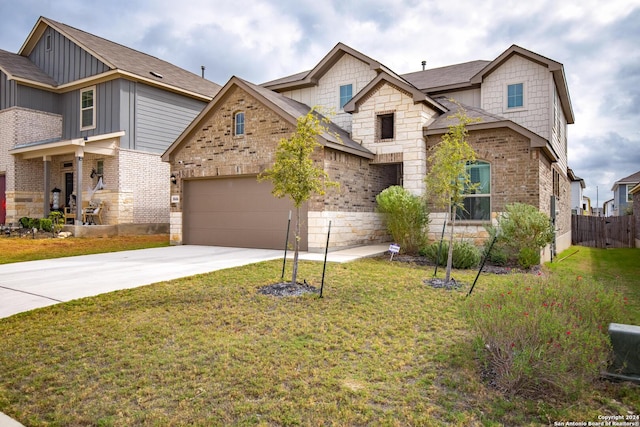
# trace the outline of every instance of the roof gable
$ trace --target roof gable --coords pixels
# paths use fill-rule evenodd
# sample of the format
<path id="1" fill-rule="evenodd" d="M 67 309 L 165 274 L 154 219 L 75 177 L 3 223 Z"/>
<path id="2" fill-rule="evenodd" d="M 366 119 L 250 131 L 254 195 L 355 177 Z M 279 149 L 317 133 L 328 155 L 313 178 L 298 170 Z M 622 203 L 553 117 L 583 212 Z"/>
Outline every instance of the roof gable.
<path id="1" fill-rule="evenodd" d="M 28 57 L 44 34 L 47 28 L 51 28 L 58 32 L 121 76 L 136 79 L 152 85 L 202 98 L 209 99 L 219 90 L 220 86 L 197 75 L 160 59 L 105 39 L 56 21 L 41 16 L 19 51 L 20 56 Z"/>
<path id="2" fill-rule="evenodd" d="M 343 55 L 348 54 L 369 65 L 370 69 L 379 71 L 384 68 L 380 63 L 342 43 L 338 43 L 312 70 L 307 71 L 264 83 L 260 86 L 276 91 L 281 91 L 314 86 L 317 85 L 321 77 L 329 71 L 340 59 Z"/>
<path id="3" fill-rule="evenodd" d="M 615 182 L 611 190 L 611 191 L 615 191 L 618 186 L 622 184 L 636 184 L 640 183 L 640 171 L 637 172 L 619 180 Z"/>
<path id="4" fill-rule="evenodd" d="M 494 60 L 490 62 L 473 76 L 470 81 L 471 84 L 481 84 L 484 78 L 494 71 L 510 58 L 514 55 L 519 55 L 527 59 L 547 68 L 553 75 L 557 90 L 560 98 L 563 111 L 568 124 L 573 124 L 575 120 L 572 108 L 563 65 L 560 63 L 528 50 L 514 44 L 506 50 Z"/>
<path id="5" fill-rule="evenodd" d="M 402 90 L 412 95 L 414 103 L 425 103 L 435 110 L 441 113 L 446 113 L 448 110 L 443 106 L 429 97 L 405 80 L 391 75 L 385 72 L 380 72 L 377 77 L 370 82 L 348 102 L 344 107 L 344 112 L 353 113 L 358 111 L 359 103 L 375 90 L 380 84 L 385 82 L 397 87 Z"/>
<path id="6" fill-rule="evenodd" d="M 203 121 L 224 102 L 227 96 L 237 86 L 255 97 L 266 106 L 295 126 L 299 117 L 308 113 L 311 107 L 263 87 L 251 83 L 237 77 L 233 76 L 217 94 L 214 98 L 192 122 L 165 152 L 162 156 L 162 161 L 170 161 L 171 154 L 187 139 L 190 134 L 200 127 Z M 319 142 L 324 146 L 370 159 L 374 157 L 373 153 L 351 139 L 348 133 L 332 122 L 329 122 L 328 131 L 322 134 Z"/>

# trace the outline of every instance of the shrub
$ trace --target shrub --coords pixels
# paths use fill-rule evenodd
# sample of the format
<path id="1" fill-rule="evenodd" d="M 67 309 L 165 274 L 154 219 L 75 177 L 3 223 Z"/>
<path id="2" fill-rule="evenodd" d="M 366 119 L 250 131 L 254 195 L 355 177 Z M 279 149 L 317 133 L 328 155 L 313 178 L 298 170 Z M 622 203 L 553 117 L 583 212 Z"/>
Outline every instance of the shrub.
<path id="1" fill-rule="evenodd" d="M 40 223 L 40 219 L 37 218 L 23 217 L 19 219 L 20 224 L 25 228 L 30 229 L 37 228 L 35 229 L 40 229 L 41 227 Z"/>
<path id="2" fill-rule="evenodd" d="M 583 280 L 579 276 L 569 284 L 557 279 L 548 281 L 533 277 L 522 283 L 513 283 L 478 294 L 469 300 L 465 308 L 465 313 L 477 335 L 476 344 L 485 368 L 498 388 L 508 394 L 519 395 L 529 398 L 577 397 L 583 389 L 596 380 L 609 361 L 610 345 L 606 326 L 620 316 L 621 296 L 605 290 L 601 283 Z"/>
<path id="3" fill-rule="evenodd" d="M 469 241 L 454 241 L 452 267 L 458 269 L 467 269 L 476 267 L 479 265 L 481 258 L 481 251 Z M 443 240 L 439 260 L 438 258 L 439 242 L 433 243 L 420 250 L 420 254 L 426 257 L 435 263 L 436 261 L 440 265 L 445 266 L 447 262 L 447 259 L 449 243 Z"/>
<path id="4" fill-rule="evenodd" d="M 65 221 L 63 213 L 59 211 L 51 211 L 48 218 L 51 222 L 51 229 L 49 230 L 44 230 L 47 231 L 51 231 L 56 234 L 59 233 L 64 225 Z"/>
<path id="5" fill-rule="evenodd" d="M 491 240 L 499 228 L 500 232 L 492 251 L 498 259 L 506 257 L 508 261 L 517 261 L 521 267 L 527 268 L 540 263 L 539 253 L 542 248 L 553 241 L 554 231 L 549 217 L 532 205 L 520 203 L 514 203 L 506 206 L 505 211 L 498 219 L 498 228 L 491 226 L 486 227 Z M 485 246 L 485 253 L 489 247 Z"/>
<path id="6" fill-rule="evenodd" d="M 421 246 L 426 242 L 425 228 L 429 223 L 428 213 L 425 202 L 419 197 L 412 194 L 402 187 L 398 186 L 393 186 L 384 190 L 375 198 L 378 205 L 378 211 L 383 214 L 387 229 L 392 236 L 395 242 L 400 245 L 402 251 L 408 253 L 416 253 Z"/>
<path id="7" fill-rule="evenodd" d="M 40 227 L 43 231 L 48 232 L 52 232 L 53 230 L 53 223 L 51 219 L 47 218 L 42 218 L 44 219 L 40 219 Z"/>

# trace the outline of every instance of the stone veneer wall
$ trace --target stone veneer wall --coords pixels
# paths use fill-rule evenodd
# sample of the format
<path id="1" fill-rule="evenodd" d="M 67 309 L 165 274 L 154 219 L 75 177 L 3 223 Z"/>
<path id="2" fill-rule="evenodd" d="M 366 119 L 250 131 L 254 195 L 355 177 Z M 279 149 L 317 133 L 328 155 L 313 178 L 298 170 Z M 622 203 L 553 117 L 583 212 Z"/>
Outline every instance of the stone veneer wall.
<path id="1" fill-rule="evenodd" d="M 18 145 L 51 139 L 60 138 L 62 133 L 62 117 L 58 115 L 19 107 L 14 107 L 0 111 L 0 172 L 6 176 L 6 223 L 16 223 L 22 216 L 42 216 L 44 196 L 42 192 L 44 185 L 44 167 L 41 159 L 23 160 L 9 154 L 8 150 Z"/>
<path id="2" fill-rule="evenodd" d="M 552 75 L 548 68 L 516 54 L 512 56 L 483 80 L 481 89 L 482 107 L 486 111 L 500 115 L 521 125 L 544 138 L 550 140 L 552 97 Z M 524 83 L 524 107 L 508 109 L 506 105 L 508 84 Z"/>
<path id="3" fill-rule="evenodd" d="M 353 114 L 352 125 L 352 138 L 374 153 L 379 157 L 396 155 L 403 160 L 403 177 L 402 181 L 404 188 L 417 195 L 424 195 L 424 177 L 426 173 L 426 152 L 425 141 L 422 134 L 424 127 L 432 121 L 435 113 L 424 105 L 414 103 L 411 95 L 387 83 L 381 83 L 358 106 L 358 112 Z M 376 131 L 378 114 L 394 113 L 394 139 L 377 141 Z"/>
<path id="4" fill-rule="evenodd" d="M 352 115 L 339 109 L 339 89 L 341 85 L 352 84 L 352 93 L 354 96 L 376 77 L 376 71 L 372 70 L 369 65 L 350 55 L 346 54 L 341 57 L 319 80 L 316 86 L 288 91 L 282 92 L 283 95 L 296 100 L 310 106 L 317 106 L 321 108 L 321 111 L 335 114 L 330 117 L 332 121 L 347 131 L 351 133 L 351 127 Z"/>

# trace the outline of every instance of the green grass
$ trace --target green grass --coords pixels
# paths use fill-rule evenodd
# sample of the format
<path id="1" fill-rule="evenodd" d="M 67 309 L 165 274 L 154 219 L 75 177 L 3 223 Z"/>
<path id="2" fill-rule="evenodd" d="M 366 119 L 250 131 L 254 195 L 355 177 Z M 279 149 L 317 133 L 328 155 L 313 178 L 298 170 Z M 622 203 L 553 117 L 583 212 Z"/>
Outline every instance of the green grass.
<path id="1" fill-rule="evenodd" d="M 422 283 L 434 271 L 381 259 L 328 265 L 323 299 L 313 295 L 291 298 L 278 298 L 257 294 L 259 287 L 279 280 L 281 263 L 273 261 L 113 293 L 52 306 L 0 320 L 0 410 L 29 426 L 230 425 L 461 425 L 546 425 L 558 420 L 584 420 L 585 414 L 616 414 L 640 410 L 638 387 L 600 383 L 585 399 L 570 403 L 504 398 L 481 380 L 469 329 L 461 313 L 468 286 L 461 292 L 434 289 Z M 321 263 L 301 263 L 300 278 L 318 286 L 322 272 Z M 476 287 L 478 291 L 507 282 L 505 276 L 482 275 Z M 571 257 L 552 268 L 561 270 L 552 274 L 571 274 Z M 452 275 L 461 282 L 472 283 L 475 272 L 456 272 Z M 621 285 L 636 297 L 638 284 L 630 279 Z"/>
<path id="2" fill-rule="evenodd" d="M 69 238 L 65 239 L 53 238 L 33 239 L 28 236 L 24 237 L 0 237 L 0 264 L 66 257 L 71 256 L 101 253 L 157 247 L 169 246 L 169 240 L 168 235 L 144 235 L 140 236 L 123 236 L 104 238 Z"/>
<path id="3" fill-rule="evenodd" d="M 560 254 L 553 263 L 548 265 L 549 269 L 553 274 L 568 280 L 573 280 L 578 276 L 598 280 L 605 284 L 607 288 L 621 292 L 627 297 L 627 306 L 625 323 L 640 325 L 640 249 L 599 249 L 575 246 Z"/>

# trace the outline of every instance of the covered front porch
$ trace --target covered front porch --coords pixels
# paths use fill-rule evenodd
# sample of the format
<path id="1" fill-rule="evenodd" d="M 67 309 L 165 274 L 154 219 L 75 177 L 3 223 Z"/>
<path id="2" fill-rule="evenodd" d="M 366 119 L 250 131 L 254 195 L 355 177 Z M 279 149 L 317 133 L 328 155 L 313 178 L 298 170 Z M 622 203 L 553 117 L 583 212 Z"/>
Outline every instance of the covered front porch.
<path id="1" fill-rule="evenodd" d="M 105 210 L 109 203 L 118 200 L 118 155 L 120 139 L 125 133 L 120 132 L 68 140 L 54 140 L 18 145 L 8 151 L 15 160 L 15 189 L 6 193 L 7 205 L 7 223 L 17 223 L 21 217 L 46 217 L 54 210 L 63 213 L 66 221 L 74 225 L 81 225 L 87 222 L 88 216 L 87 204 L 91 201 Z M 109 217 L 100 211 L 100 215 L 90 216 L 91 222 L 109 223 Z"/>

